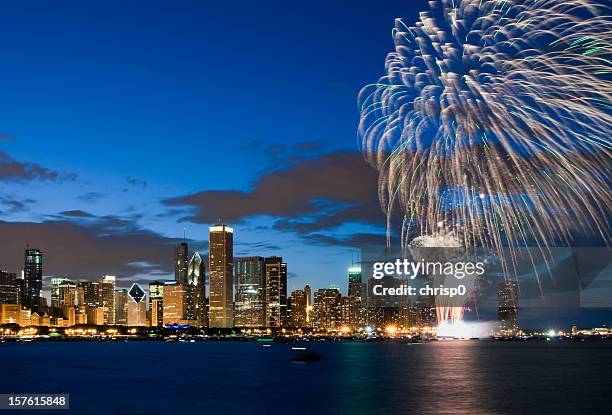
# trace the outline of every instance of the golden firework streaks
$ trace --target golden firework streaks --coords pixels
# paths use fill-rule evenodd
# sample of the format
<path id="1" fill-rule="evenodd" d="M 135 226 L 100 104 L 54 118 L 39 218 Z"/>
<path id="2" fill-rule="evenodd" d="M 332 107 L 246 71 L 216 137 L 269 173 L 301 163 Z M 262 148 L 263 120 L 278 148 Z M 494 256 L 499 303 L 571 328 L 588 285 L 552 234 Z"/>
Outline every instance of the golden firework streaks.
<path id="1" fill-rule="evenodd" d="M 612 110 L 612 20 L 609 7 L 591 0 L 430 0 L 430 11 L 420 13 L 420 20 L 412 27 L 397 19 L 393 33 L 395 48 L 386 58 L 386 74 L 377 83 L 364 87 L 358 96 L 361 112 L 359 130 L 364 156 L 380 171 L 379 190 L 381 204 L 390 219 L 395 206 L 403 212 L 402 243 L 405 247 L 415 235 L 452 235 L 466 247 L 486 247 L 501 252 L 503 247 L 539 246 L 544 249 L 559 241 L 568 245 L 576 231 L 596 232 L 608 245 L 610 240 L 609 221 L 612 198 L 610 190 Z"/>

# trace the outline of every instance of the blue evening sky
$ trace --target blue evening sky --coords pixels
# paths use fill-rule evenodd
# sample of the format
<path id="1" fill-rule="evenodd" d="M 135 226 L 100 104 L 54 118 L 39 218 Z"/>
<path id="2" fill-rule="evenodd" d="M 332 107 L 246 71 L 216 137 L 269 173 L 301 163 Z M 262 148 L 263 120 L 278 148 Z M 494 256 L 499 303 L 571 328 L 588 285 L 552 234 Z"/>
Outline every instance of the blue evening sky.
<path id="1" fill-rule="evenodd" d="M 263 172 L 285 168 L 294 155 L 293 145 L 315 142 L 320 144 L 314 155 L 339 151 L 357 151 L 357 91 L 383 74 L 385 54 L 392 49 L 391 30 L 396 17 L 418 20 L 418 10 L 427 8 L 427 1 L 351 1 L 239 1 L 227 2 L 189 1 L 157 2 L 143 1 L 3 2 L 0 18 L 0 48 L 3 60 L 0 70 L 0 134 L 0 150 L 20 163 L 33 163 L 64 175 L 77 174 L 76 180 L 0 181 L 2 193 L 22 202 L 26 207 L 3 211 L 1 220 L 9 222 L 40 222 L 57 219 L 61 211 L 80 210 L 99 217 L 114 216 L 168 238 L 181 237 L 185 227 L 195 249 L 205 247 L 208 226 L 180 220 L 162 200 L 208 190 L 249 190 Z M 273 216 L 246 218 L 243 223 L 234 224 L 238 255 L 282 255 L 288 263 L 291 290 L 309 283 L 316 288 L 337 284 L 346 291 L 346 273 L 355 249 L 307 242 L 291 231 L 272 230 Z M 325 230 L 328 235 L 345 238 L 356 232 L 384 232 L 383 228 L 354 222 Z M 24 242 L 18 238 L 10 243 L 22 249 Z M 253 248 L 264 242 L 279 248 Z"/>

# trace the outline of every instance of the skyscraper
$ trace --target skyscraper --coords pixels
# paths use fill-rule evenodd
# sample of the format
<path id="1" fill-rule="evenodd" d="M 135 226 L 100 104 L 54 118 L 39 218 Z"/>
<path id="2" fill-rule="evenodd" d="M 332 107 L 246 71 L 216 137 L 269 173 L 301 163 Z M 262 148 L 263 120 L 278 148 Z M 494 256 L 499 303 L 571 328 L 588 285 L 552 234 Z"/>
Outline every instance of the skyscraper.
<path id="1" fill-rule="evenodd" d="M 264 284 L 266 319 L 266 326 L 273 327 L 280 327 L 286 325 L 287 291 L 287 264 L 283 262 L 282 257 L 273 256 L 265 259 L 265 277 Z"/>
<path id="2" fill-rule="evenodd" d="M 60 309 L 64 307 L 74 307 L 77 303 L 77 284 L 64 277 L 53 277 L 51 280 L 51 307 L 55 309 Z"/>
<path id="3" fill-rule="evenodd" d="M 306 299 L 306 313 L 307 311 L 306 318 L 307 326 L 310 327 L 312 326 L 312 312 L 313 308 L 312 295 L 311 287 L 307 284 L 304 288 L 304 291 Z"/>
<path id="4" fill-rule="evenodd" d="M 100 307 L 101 305 L 100 283 L 96 281 L 84 281 L 79 284 L 83 289 L 84 305 L 92 307 Z"/>
<path id="5" fill-rule="evenodd" d="M 264 306 L 264 281 L 265 265 L 263 257 L 244 257 L 238 258 L 235 262 L 234 274 L 235 288 L 235 302 L 234 325 L 238 327 L 261 327 L 265 325 Z"/>
<path id="6" fill-rule="evenodd" d="M 362 325 L 361 316 L 361 310 L 362 310 L 360 298 L 353 296 L 347 297 L 341 297 L 341 321 L 342 325 L 354 328 L 360 327 Z"/>
<path id="7" fill-rule="evenodd" d="M 104 320 L 105 324 L 115 324 L 115 276 L 105 275 L 100 282 L 100 293 L 101 305 L 104 310 Z"/>
<path id="8" fill-rule="evenodd" d="M 182 242 L 176 246 L 175 253 L 175 280 L 182 284 L 187 284 L 188 266 L 188 246 L 186 242 Z"/>
<path id="9" fill-rule="evenodd" d="M 499 306 L 498 311 L 498 318 L 500 325 L 500 331 L 510 334 L 518 330 L 518 283 L 511 281 L 505 281 L 499 284 L 498 297 Z"/>
<path id="10" fill-rule="evenodd" d="M 65 278 L 59 285 L 59 308 L 68 307 L 72 307 L 76 306 L 77 302 L 77 289 L 76 291 L 77 284 Z"/>
<path id="11" fill-rule="evenodd" d="M 418 298 L 415 304 L 418 314 L 417 321 L 417 325 L 421 328 L 432 327 L 437 324 L 437 314 L 435 304 L 435 300 L 434 296 L 426 296 L 424 297 Z"/>
<path id="12" fill-rule="evenodd" d="M 128 304 L 127 311 L 128 309 L 127 322 L 128 326 L 147 326 L 146 313 L 146 294 L 142 288 L 136 283 L 134 283 L 128 292 Z"/>
<path id="13" fill-rule="evenodd" d="M 16 274 L 5 271 L 0 270 L 0 304 L 18 304 L 19 298 L 18 288 Z"/>
<path id="14" fill-rule="evenodd" d="M 25 296 L 25 282 L 24 278 L 17 278 L 15 282 L 17 287 L 17 296 L 18 296 L 17 300 L 17 304 L 23 305 Z"/>
<path id="15" fill-rule="evenodd" d="M 339 291 L 333 287 L 329 289 L 320 289 L 316 291 L 315 296 L 313 309 L 314 313 L 313 326 L 318 329 L 337 329 L 341 322 L 341 295 Z"/>
<path id="16" fill-rule="evenodd" d="M 187 319 L 196 322 L 197 326 L 202 327 L 207 326 L 206 305 L 205 278 L 205 266 L 203 260 L 198 252 L 194 252 L 188 264 L 188 269 L 187 284 L 189 288 L 187 303 Z"/>
<path id="17" fill-rule="evenodd" d="M 128 293 L 126 289 L 116 289 L 115 292 L 115 324 L 122 325 L 127 325 L 128 305 Z"/>
<path id="18" fill-rule="evenodd" d="M 353 265 L 348 270 L 348 299 L 344 301 L 343 308 L 344 315 L 343 318 L 343 323 L 354 327 L 361 326 L 365 321 L 364 286 L 362 279 L 361 267 Z"/>
<path id="19" fill-rule="evenodd" d="M 362 297 L 363 291 L 363 287 L 361 270 L 361 266 L 351 266 L 348 270 L 348 296 L 358 297 Z"/>
<path id="20" fill-rule="evenodd" d="M 84 289 L 81 283 L 78 283 L 76 289 L 76 303 L 79 309 L 79 310 L 83 311 L 85 306 L 85 298 Z"/>
<path id="21" fill-rule="evenodd" d="M 151 326 L 163 326 L 163 309 L 164 287 L 165 282 L 158 281 L 154 281 L 149 283 L 149 306 L 151 313 Z"/>
<path id="22" fill-rule="evenodd" d="M 296 290 L 291 293 L 291 320 L 290 325 L 293 327 L 307 327 L 307 299 L 306 294 L 304 290 Z"/>
<path id="23" fill-rule="evenodd" d="M 286 303 L 285 321 L 285 325 L 290 326 L 291 326 L 293 321 L 292 312 L 292 303 L 293 299 L 290 294 L 287 298 Z"/>
<path id="24" fill-rule="evenodd" d="M 163 310 L 163 325 L 182 324 L 184 325 L 192 323 L 187 318 L 187 307 L 189 286 L 174 281 L 167 281 L 164 287 Z"/>
<path id="25" fill-rule="evenodd" d="M 163 326 L 163 299 L 154 299 L 151 301 L 150 312 L 150 325 L 153 327 L 158 327 Z"/>
<path id="26" fill-rule="evenodd" d="M 51 280 L 51 307 L 54 308 L 58 308 L 60 307 L 59 302 L 59 286 L 61 283 L 65 278 L 61 277 L 52 277 Z"/>
<path id="27" fill-rule="evenodd" d="M 43 255 L 41 251 L 37 249 L 33 249 L 25 248 L 24 275 L 24 279 L 25 289 L 23 301 L 24 307 L 40 314 L 42 314 L 40 296 L 42 289 L 42 281 Z"/>
<path id="28" fill-rule="evenodd" d="M 233 322 L 233 229 L 223 224 L 213 226 L 209 228 L 209 279 L 210 283 L 209 294 L 209 327 L 216 328 L 232 328 Z"/>

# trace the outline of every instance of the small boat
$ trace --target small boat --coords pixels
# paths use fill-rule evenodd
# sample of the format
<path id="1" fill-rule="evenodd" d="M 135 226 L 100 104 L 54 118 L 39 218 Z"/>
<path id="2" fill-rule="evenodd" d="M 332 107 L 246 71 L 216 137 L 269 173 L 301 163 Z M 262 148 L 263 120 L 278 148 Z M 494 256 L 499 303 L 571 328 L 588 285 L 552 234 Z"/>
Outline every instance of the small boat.
<path id="1" fill-rule="evenodd" d="M 320 361 L 322 358 L 321 354 L 312 351 L 308 351 L 304 348 L 291 348 L 297 352 L 291 360 L 295 362 L 309 362 Z"/>

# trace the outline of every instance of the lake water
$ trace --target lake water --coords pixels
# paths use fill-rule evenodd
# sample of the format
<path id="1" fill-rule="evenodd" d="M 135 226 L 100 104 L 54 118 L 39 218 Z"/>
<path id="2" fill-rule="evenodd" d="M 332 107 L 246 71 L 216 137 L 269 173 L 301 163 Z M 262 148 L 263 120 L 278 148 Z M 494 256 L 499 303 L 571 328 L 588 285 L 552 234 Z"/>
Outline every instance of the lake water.
<path id="1" fill-rule="evenodd" d="M 320 352 L 322 361 L 293 363 L 291 345 L 275 343 L 268 347 L 256 342 L 212 342 L 190 343 L 140 342 L 52 342 L 8 343 L 0 345 L 0 393 L 70 393 L 70 413 L 81 414 L 359 414 L 519 414 L 612 413 L 612 343 L 449 341 L 439 341 L 425 344 L 339 342 L 335 343 L 307 343 L 307 349 Z M 68 411 L 47 411 L 58 415 Z"/>

